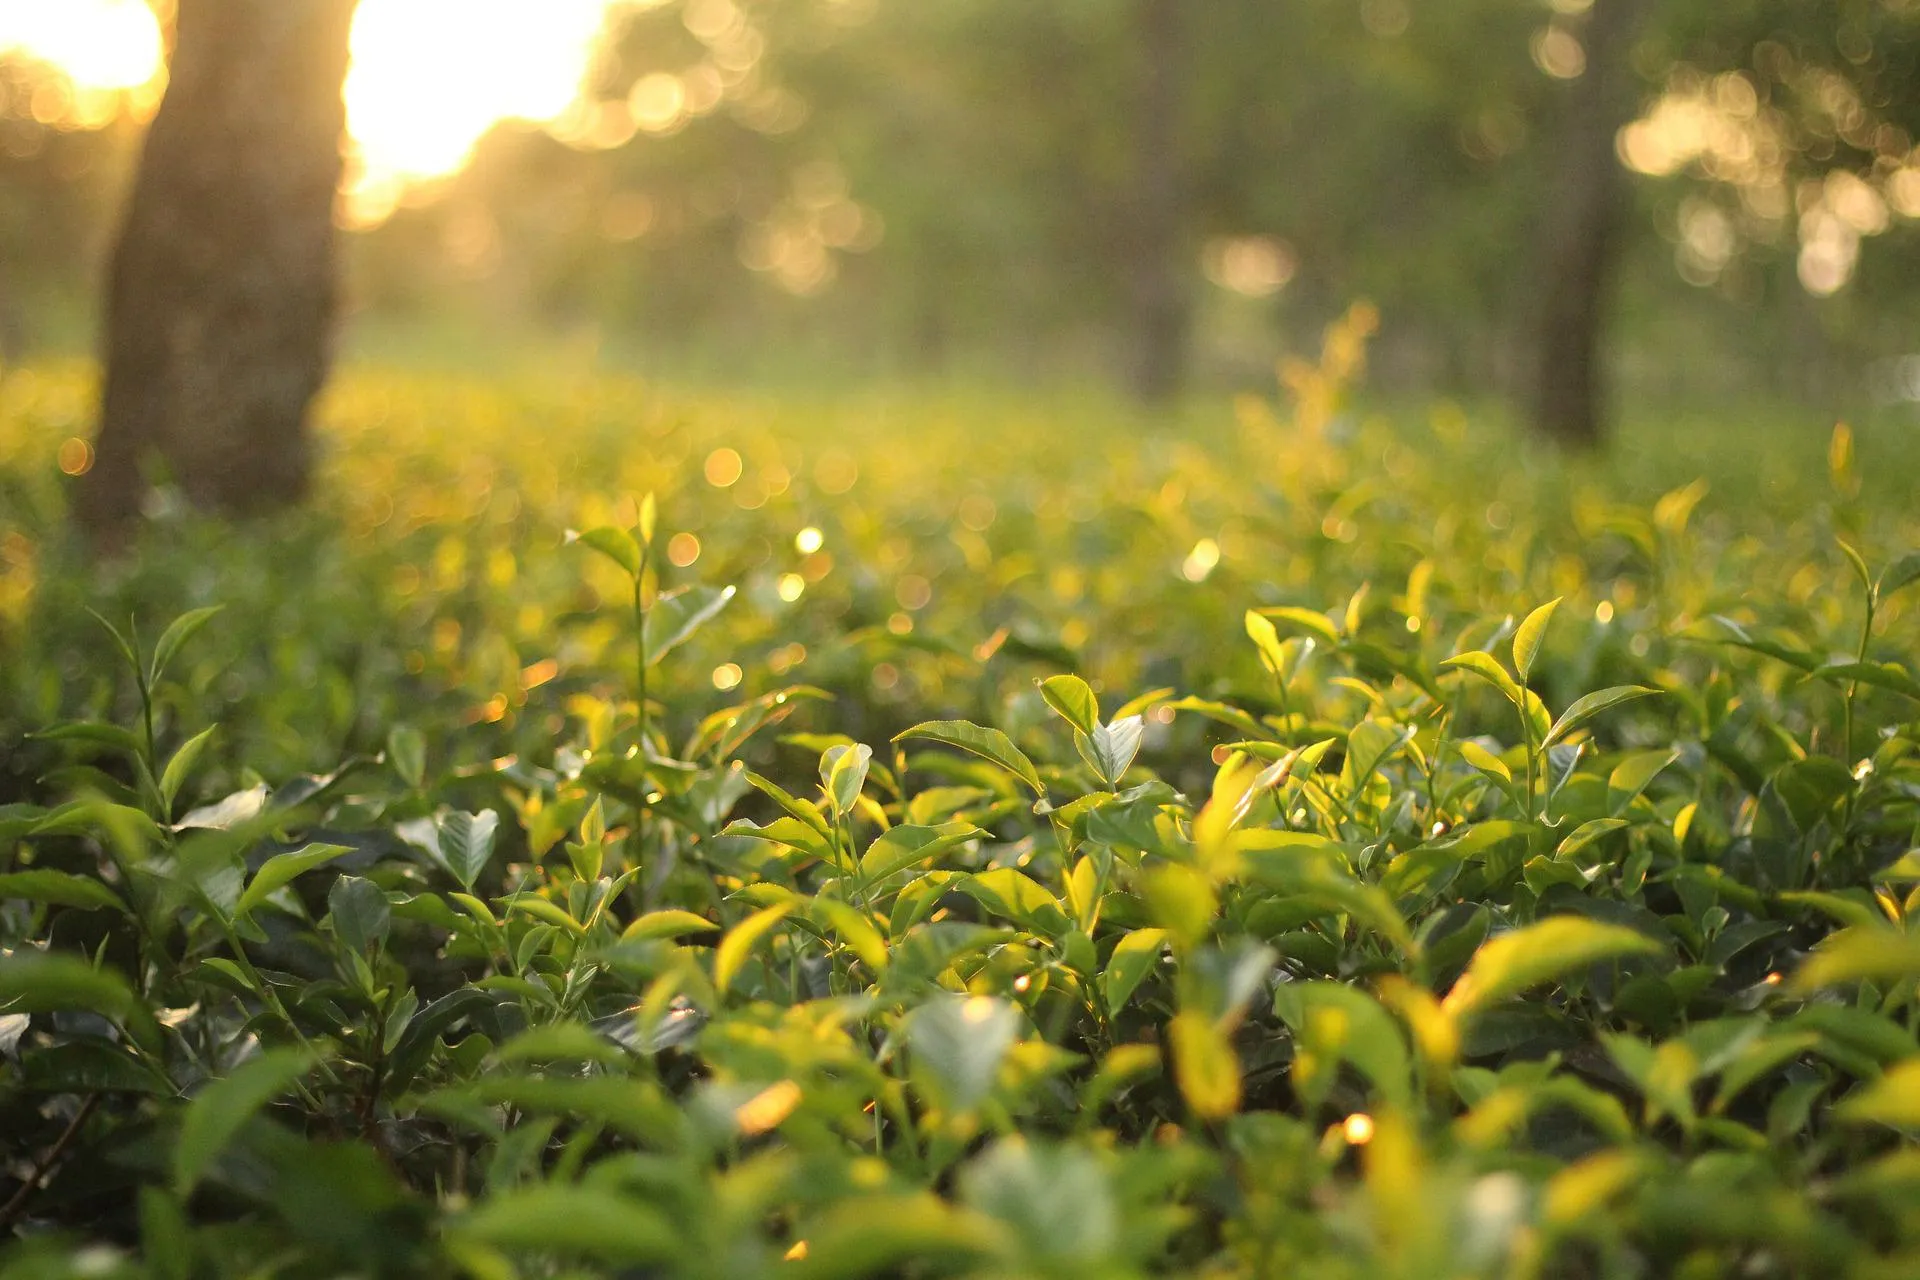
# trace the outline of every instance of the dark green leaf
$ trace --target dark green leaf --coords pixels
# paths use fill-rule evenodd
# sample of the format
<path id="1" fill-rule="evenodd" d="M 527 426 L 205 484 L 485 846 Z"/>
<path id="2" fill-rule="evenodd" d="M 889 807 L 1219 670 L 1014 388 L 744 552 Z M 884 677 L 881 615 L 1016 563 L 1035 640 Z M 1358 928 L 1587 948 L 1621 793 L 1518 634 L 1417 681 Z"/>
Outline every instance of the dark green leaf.
<path id="1" fill-rule="evenodd" d="M 303 1049 L 281 1048 L 266 1051 L 238 1067 L 231 1075 L 208 1084 L 193 1100 L 182 1119 L 173 1157 L 173 1184 L 176 1195 L 187 1196 L 233 1137 L 265 1105 L 288 1090 L 317 1064 L 314 1056 Z"/>
<path id="2" fill-rule="evenodd" d="M 329 914 L 336 937 L 352 951 L 362 953 L 383 944 L 389 930 L 392 911 L 386 893 L 371 881 L 357 876 L 343 875 L 334 882 L 328 896 Z"/>
<path id="3" fill-rule="evenodd" d="M 303 873 L 352 851 L 346 846 L 314 843 L 299 850 L 274 856 L 261 866 L 237 901 L 234 910 L 235 917 L 246 916 L 275 892 Z"/>
<path id="4" fill-rule="evenodd" d="M 0 901 L 13 900 L 37 902 L 88 909 L 105 908 L 125 912 L 127 907 L 117 894 L 97 880 L 49 869 L 35 869 L 0 875 Z"/>
<path id="5" fill-rule="evenodd" d="M 216 605 L 193 610 L 179 616 L 164 630 L 155 646 L 148 672 L 148 685 L 156 685 L 181 648 L 225 606 Z"/>

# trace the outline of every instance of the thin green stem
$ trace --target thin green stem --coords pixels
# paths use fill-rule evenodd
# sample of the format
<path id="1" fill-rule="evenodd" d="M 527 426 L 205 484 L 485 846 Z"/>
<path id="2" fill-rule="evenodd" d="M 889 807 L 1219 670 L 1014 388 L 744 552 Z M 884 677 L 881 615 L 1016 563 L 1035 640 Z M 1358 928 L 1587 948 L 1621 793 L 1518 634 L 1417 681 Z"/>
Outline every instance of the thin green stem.
<path id="1" fill-rule="evenodd" d="M 638 702 L 637 713 L 640 741 L 643 753 L 647 750 L 650 730 L 649 695 L 648 691 L 649 655 L 645 631 L 647 612 L 645 593 L 645 580 L 650 554 L 650 544 L 642 543 L 640 567 L 634 579 L 634 611 L 637 646 L 637 688 Z"/>

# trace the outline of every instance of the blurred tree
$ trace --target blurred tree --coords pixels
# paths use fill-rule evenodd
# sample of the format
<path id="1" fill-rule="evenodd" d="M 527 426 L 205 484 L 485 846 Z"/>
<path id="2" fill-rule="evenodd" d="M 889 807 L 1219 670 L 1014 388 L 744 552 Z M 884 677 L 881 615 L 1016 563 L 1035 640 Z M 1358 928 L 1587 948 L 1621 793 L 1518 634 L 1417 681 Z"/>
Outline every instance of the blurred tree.
<path id="1" fill-rule="evenodd" d="M 312 467 L 306 413 L 327 372 L 336 299 L 333 207 L 342 172 L 343 92 L 354 0 L 178 0 L 168 90 L 148 134 L 110 267 L 104 333 L 105 379 L 95 467 L 81 480 L 74 513 L 86 528 L 111 541 L 137 513 L 147 466 L 155 456 L 192 501 L 211 510 L 236 513 L 273 508 L 304 496 Z"/>
<path id="2" fill-rule="evenodd" d="M 1130 276 L 1133 343 L 1131 379 L 1136 396 L 1150 404 L 1172 399 L 1184 382 L 1191 324 L 1190 179 L 1184 122 L 1190 73 L 1189 6 L 1185 0 L 1138 0 L 1135 20 L 1139 50 L 1138 84 L 1133 142 L 1133 173 L 1126 251 Z"/>
<path id="3" fill-rule="evenodd" d="M 1644 0 L 1593 0 L 1582 29 L 1583 43 L 1543 48 L 1541 58 L 1549 71 L 1569 78 L 1548 187 L 1543 193 L 1538 268 L 1538 312 L 1531 327 L 1531 419 L 1536 431 L 1575 448 L 1597 446 L 1603 434 L 1602 366 L 1607 306 L 1615 280 L 1627 190 L 1625 174 L 1615 154 L 1615 135 L 1638 113 L 1640 81 L 1630 58 L 1645 8 Z M 1562 28 L 1549 28 L 1548 40 L 1567 34 Z"/>

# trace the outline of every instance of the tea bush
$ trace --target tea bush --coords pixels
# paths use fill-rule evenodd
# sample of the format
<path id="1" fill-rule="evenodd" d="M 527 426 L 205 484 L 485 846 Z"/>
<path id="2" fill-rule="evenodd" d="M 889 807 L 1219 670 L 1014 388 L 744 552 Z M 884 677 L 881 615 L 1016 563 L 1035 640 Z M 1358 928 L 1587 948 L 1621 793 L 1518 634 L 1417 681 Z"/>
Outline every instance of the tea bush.
<path id="1" fill-rule="evenodd" d="M 85 370 L 15 374 L 0 401 L 0 1221 L 4 1275 L 1381 1276 L 1915 1275 L 1920 1269 L 1920 934 L 1914 637 L 1920 540 L 1908 444 L 1830 434 L 1632 441 L 1611 466 L 1556 462 L 1447 408 L 1399 426 L 1346 408 L 1367 317 L 1335 329 L 1319 366 L 1287 368 L 1287 412 L 1251 401 L 1175 437 L 1088 405 L 1013 407 L 940 400 L 772 406 L 614 384 L 488 386 L 360 373 L 327 406 L 328 479 L 315 509 L 244 529 L 209 527 L 156 498 L 145 545 L 95 566 L 64 543 L 57 467 L 84 466 Z"/>

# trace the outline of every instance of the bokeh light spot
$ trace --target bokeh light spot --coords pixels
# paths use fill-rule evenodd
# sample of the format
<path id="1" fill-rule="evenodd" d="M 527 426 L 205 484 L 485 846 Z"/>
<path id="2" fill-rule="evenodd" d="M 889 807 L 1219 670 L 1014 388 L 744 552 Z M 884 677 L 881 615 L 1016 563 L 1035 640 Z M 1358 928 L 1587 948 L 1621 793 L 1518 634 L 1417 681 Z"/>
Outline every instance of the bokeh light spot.
<path id="1" fill-rule="evenodd" d="M 709 454 L 704 463 L 704 475 L 709 484 L 722 489 L 737 483 L 743 473 L 743 464 L 740 454 L 730 447 L 722 447 Z"/>
<path id="2" fill-rule="evenodd" d="M 697 561 L 701 553 L 701 542 L 697 536 L 688 532 L 682 532 L 673 536 L 668 544 L 667 553 L 670 563 L 677 567 L 685 568 L 690 566 Z"/>
<path id="3" fill-rule="evenodd" d="M 61 471 L 70 476 L 82 476 L 92 469 L 95 451 L 87 440 L 77 437 L 70 437 L 62 442 L 57 451 L 57 462 Z"/>

